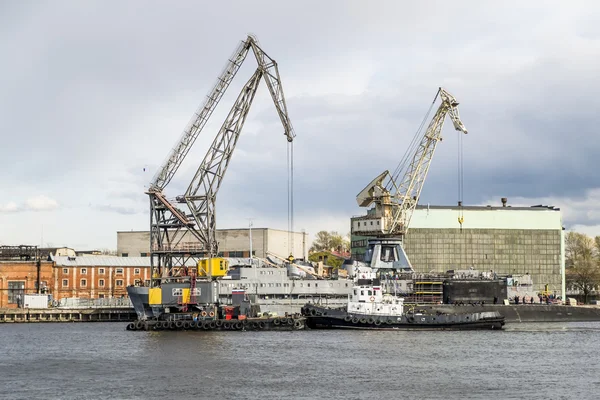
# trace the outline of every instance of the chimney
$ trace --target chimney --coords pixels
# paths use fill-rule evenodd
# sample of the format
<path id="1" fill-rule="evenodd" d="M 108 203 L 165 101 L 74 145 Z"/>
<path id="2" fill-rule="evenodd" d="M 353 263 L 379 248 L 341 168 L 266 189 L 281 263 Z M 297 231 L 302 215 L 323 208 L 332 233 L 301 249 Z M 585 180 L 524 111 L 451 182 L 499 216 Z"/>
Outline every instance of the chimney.
<path id="1" fill-rule="evenodd" d="M 507 202 L 507 198 L 505 197 L 503 197 L 502 199 L 501 197 L 502 207 L 506 207 Z"/>

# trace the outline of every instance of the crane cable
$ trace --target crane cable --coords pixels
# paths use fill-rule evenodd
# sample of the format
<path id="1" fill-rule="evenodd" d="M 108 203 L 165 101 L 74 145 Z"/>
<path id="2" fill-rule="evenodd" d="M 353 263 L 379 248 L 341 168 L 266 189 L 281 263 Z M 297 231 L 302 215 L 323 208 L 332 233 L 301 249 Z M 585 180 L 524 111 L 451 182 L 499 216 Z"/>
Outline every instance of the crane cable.
<path id="1" fill-rule="evenodd" d="M 409 157 L 414 156 L 423 136 L 422 131 L 427 121 L 439 94 L 440 91 L 438 90 L 430 106 L 420 124 L 404 154 L 401 160 L 394 171 L 392 175 L 392 180 L 397 181 L 401 174 L 403 172 L 410 162 Z M 393 185 L 390 181 L 385 189 L 391 190 Z"/>
<path id="2" fill-rule="evenodd" d="M 288 143 L 287 148 L 287 185 L 288 207 L 288 250 L 291 259 L 293 257 L 294 243 L 294 236 L 293 232 L 294 226 L 294 220 L 293 216 L 294 212 L 293 190 L 294 180 L 294 170 L 293 141 Z"/>
<path id="3" fill-rule="evenodd" d="M 462 132 L 458 132 L 458 172 L 458 215 L 458 221 L 460 225 L 461 233 L 462 231 L 462 225 L 464 221 L 463 203 L 464 189 L 464 181 L 463 177 L 464 173 L 463 158 L 463 143 Z"/>

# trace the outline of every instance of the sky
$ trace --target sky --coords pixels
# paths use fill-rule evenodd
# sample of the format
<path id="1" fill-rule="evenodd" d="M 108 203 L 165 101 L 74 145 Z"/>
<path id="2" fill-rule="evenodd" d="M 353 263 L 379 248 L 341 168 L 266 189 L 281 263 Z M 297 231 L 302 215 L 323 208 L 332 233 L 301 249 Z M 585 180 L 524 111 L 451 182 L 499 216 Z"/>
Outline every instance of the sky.
<path id="1" fill-rule="evenodd" d="M 500 204 L 500 197 L 507 197 L 509 205 L 550 205 L 562 208 L 564 227 L 591 235 L 600 235 L 600 177 L 598 173 L 600 89 L 600 3 L 592 1 L 416 2 L 382 1 L 280 1 L 174 2 L 142 1 L 112 2 L 106 1 L 0 1 L 0 144 L 0 245 L 32 244 L 83 249 L 116 248 L 116 231 L 149 229 L 149 202 L 145 190 L 241 40 L 251 33 L 278 64 L 289 113 L 297 136 L 294 142 L 294 230 L 350 232 L 350 216 L 363 214 L 354 197 L 380 172 L 396 168 L 441 85 L 458 99 L 461 118 L 470 133 L 463 137 L 464 205 Z M 246 228 L 251 217 L 254 226 L 287 230 L 287 141 L 266 86 L 262 81 L 217 197 L 217 228 Z M 165 192 L 169 198 L 183 194 L 238 93 L 257 66 L 251 53 Z M 421 196 L 421 203 L 455 205 L 458 199 L 458 134 L 447 121 Z"/>

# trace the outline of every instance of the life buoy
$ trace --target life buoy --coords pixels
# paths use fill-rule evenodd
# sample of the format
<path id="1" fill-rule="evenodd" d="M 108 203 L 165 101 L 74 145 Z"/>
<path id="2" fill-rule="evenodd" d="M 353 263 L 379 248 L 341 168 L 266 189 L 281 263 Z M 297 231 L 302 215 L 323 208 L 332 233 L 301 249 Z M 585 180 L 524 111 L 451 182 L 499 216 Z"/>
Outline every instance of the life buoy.
<path id="1" fill-rule="evenodd" d="M 371 302 L 374 302 L 375 301 L 375 297 L 373 296 L 371 296 L 370 299 Z"/>
<path id="2" fill-rule="evenodd" d="M 202 317 L 206 317 L 207 315 L 206 311 L 202 311 L 201 314 Z"/>
<path id="3" fill-rule="evenodd" d="M 214 315 L 215 315 L 213 311 L 212 310 L 209 314 L 210 317 L 214 317 Z"/>

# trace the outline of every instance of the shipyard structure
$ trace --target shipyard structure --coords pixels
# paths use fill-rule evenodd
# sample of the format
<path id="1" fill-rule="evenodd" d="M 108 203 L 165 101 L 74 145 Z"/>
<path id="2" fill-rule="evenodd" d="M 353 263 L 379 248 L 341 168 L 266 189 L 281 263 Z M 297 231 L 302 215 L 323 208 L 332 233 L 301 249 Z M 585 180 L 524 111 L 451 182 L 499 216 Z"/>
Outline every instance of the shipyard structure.
<path id="1" fill-rule="evenodd" d="M 269 255 L 288 257 L 291 250 L 295 257 L 307 259 L 309 245 L 307 232 L 290 232 L 276 229 L 264 228 L 249 228 L 245 229 L 216 229 L 216 239 L 219 248 L 218 257 L 225 257 L 242 258 L 249 257 L 251 250 L 254 257 L 265 258 Z M 148 257 L 150 253 L 150 231 L 119 231 L 117 235 L 117 255 L 123 257 Z M 199 240 L 188 231 L 183 234 L 183 239 L 173 248 L 178 251 L 195 251 L 203 246 Z M 199 257 L 207 257 L 206 251 L 198 250 Z"/>
<path id="2" fill-rule="evenodd" d="M 564 234 L 560 209 L 546 206 L 518 207 L 506 206 L 506 198 L 502 198 L 502 206 L 466 206 L 460 207 L 418 205 L 413 214 L 410 229 L 403 239 L 404 249 L 416 273 L 443 273 L 453 270 L 474 270 L 491 272 L 503 276 L 517 276 L 530 275 L 533 283 L 533 288 L 537 293 L 547 289 L 556 295 L 564 297 L 565 290 L 564 269 Z M 351 218 L 351 247 L 353 259 L 362 261 L 366 250 L 368 238 L 354 233 L 369 224 L 377 225 L 378 221 L 369 211 L 365 216 Z M 462 216 L 463 220 L 461 225 L 457 219 Z"/>

